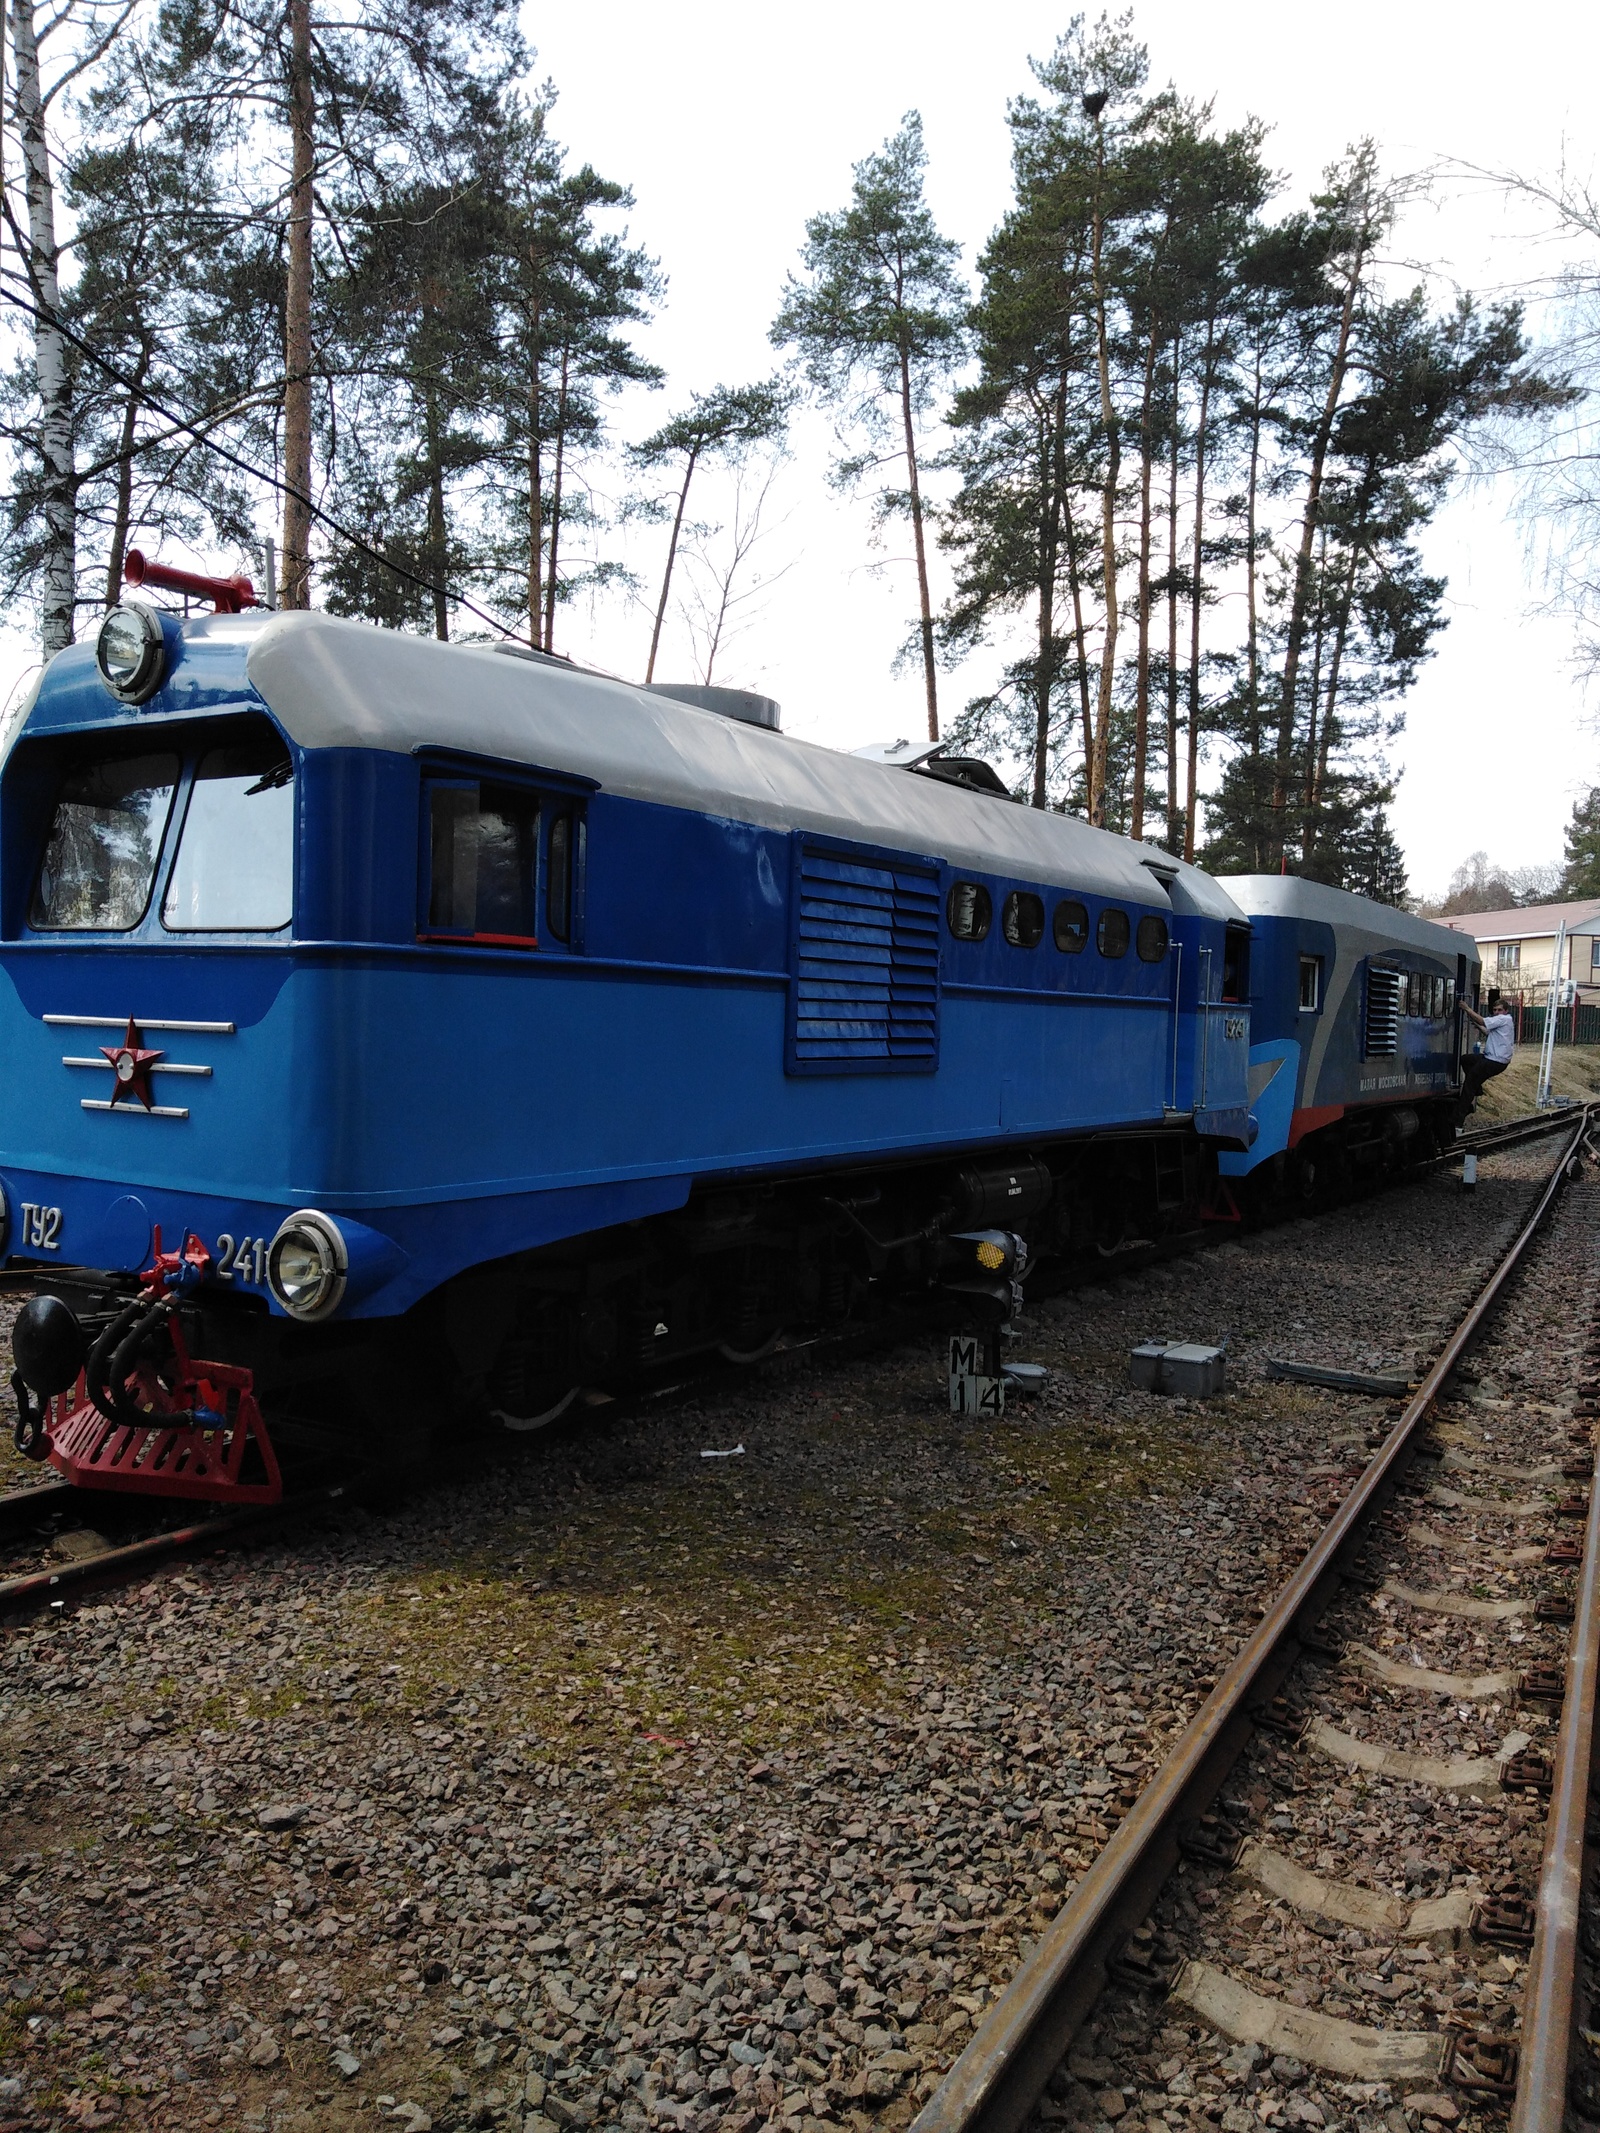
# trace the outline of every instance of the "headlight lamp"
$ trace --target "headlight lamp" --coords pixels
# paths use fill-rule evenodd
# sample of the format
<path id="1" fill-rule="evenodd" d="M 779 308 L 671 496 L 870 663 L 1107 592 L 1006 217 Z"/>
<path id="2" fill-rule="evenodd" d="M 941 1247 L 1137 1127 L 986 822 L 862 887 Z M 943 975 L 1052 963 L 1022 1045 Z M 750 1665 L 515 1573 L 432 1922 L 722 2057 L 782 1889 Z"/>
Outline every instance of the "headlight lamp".
<path id="1" fill-rule="evenodd" d="M 119 700 L 132 704 L 143 703 L 157 690 L 165 675 L 167 660 L 166 647 L 160 620 L 153 610 L 140 604 L 125 603 L 109 611 L 101 625 L 96 642 L 96 662 L 104 683 Z"/>
<path id="2" fill-rule="evenodd" d="M 267 1255 L 267 1281 L 274 1297 L 289 1315 L 303 1322 L 317 1321 L 333 1313 L 344 1295 L 348 1270 L 348 1255 L 343 1235 L 334 1220 L 316 1210 L 300 1210 L 289 1217 L 274 1236 Z"/>

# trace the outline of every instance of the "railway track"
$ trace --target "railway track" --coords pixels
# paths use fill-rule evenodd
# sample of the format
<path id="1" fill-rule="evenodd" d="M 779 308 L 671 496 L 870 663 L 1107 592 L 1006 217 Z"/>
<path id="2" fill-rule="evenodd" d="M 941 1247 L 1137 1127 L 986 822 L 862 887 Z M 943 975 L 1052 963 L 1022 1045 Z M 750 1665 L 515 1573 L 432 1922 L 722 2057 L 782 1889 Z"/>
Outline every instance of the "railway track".
<path id="1" fill-rule="evenodd" d="M 1194 2035 L 1220 2035 L 1253 2060 L 1383 2084 L 1455 2091 L 1468 2106 L 1512 2099 L 1512 2133 L 1557 2133 L 1564 2119 L 1573 2069 L 1586 1824 L 1600 1654 L 1600 1491 L 1595 1475 L 1596 1383 L 1577 1431 L 1589 1493 L 1550 1508 L 1480 1498 L 1434 1483 L 1429 1496 L 1460 1524 L 1557 1512 L 1549 1545 L 1505 1550 L 1455 1534 L 1373 1528 L 1421 1452 L 1451 1463 L 1483 1486 L 1531 1478 L 1505 1467 L 1493 1432 L 1457 1427 L 1427 1443 L 1423 1433 L 1456 1367 L 1515 1277 L 1578 1159 L 1590 1121 L 1585 1108 L 1523 1227 L 1349 1492 L 1153 1779 L 1147 1784 L 914 2122 L 913 2133 L 1008 2133 L 1029 2121 L 1106 1986 L 1161 1996 Z M 1470 1910 L 1459 1890 L 1435 1912 L 1307 1872 L 1260 1840 L 1258 1812 L 1235 1800 L 1211 1814 L 1235 1770 L 1255 1756 L 1271 1757 L 1283 1790 L 1301 1753 L 1412 1785 L 1432 1797 L 1550 1795 L 1542 1865 L 1532 1910 L 1487 1889 Z M 1193 1929 L 1168 1934 L 1147 1922 L 1178 1880 L 1205 1890 L 1207 1907 L 1242 1874 L 1321 1926 L 1360 1919 L 1399 1949 L 1413 1927 L 1519 1951 L 1504 1960 L 1514 1976 L 1530 1940 L 1520 2034 L 1449 2024 L 1423 2029 L 1363 2025 L 1317 2009 L 1322 1992 L 1260 1992 L 1206 1959 Z M 1564 1615 L 1576 1621 L 1564 1660 L 1472 1677 L 1399 1665 L 1331 1636 L 1325 1620 L 1377 1588 L 1395 1596 L 1384 1603 L 1425 1623 L 1514 1624 L 1522 1641 L 1557 1643 Z M 1386 1750 L 1323 1714 L 1362 1707 L 1373 1676 L 1387 1698 L 1451 1694 L 1469 1711 L 1489 1697 L 1562 1714 L 1553 1757 L 1530 1751 L 1554 1719 L 1517 1726 L 1496 1756 L 1443 1759 Z M 1473 1572 L 1495 1560 L 1582 1561 L 1577 1587 L 1482 1602 L 1453 1589 L 1420 1590 L 1419 1546 L 1437 1572 L 1441 1559 Z M 1579 2062 L 1579 2087 L 1600 2116 L 1592 2065 Z M 1384 2000 L 1406 1996 L 1407 1984 L 1375 1979 Z M 1570 1454 L 1553 1472 L 1576 1481 Z M 1441 2118 L 1460 2115 L 1446 2094 Z"/>

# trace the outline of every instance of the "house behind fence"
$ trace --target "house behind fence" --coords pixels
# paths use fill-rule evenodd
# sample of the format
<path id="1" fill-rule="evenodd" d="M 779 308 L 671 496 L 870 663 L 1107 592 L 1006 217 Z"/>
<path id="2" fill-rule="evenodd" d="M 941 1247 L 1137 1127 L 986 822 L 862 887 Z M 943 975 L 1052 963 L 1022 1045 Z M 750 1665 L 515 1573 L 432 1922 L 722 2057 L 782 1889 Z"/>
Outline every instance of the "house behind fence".
<path id="1" fill-rule="evenodd" d="M 1484 988 L 1498 987 L 1502 1006 L 1516 1017 L 1518 1043 L 1542 1042 L 1545 1011 L 1551 989 L 1553 957 L 1559 928 L 1566 926 L 1557 996 L 1556 1043 L 1600 1044 L 1600 898 L 1451 916 L 1441 922 L 1475 939 L 1482 959 Z"/>

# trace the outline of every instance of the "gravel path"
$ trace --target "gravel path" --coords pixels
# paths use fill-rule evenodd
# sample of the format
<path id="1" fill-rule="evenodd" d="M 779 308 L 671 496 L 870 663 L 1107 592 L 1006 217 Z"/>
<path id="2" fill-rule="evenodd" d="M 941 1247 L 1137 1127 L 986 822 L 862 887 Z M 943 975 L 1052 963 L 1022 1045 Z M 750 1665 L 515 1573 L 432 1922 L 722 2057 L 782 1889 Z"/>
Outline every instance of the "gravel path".
<path id="1" fill-rule="evenodd" d="M 645 2126 L 904 2126 L 1220 1668 L 1323 1514 L 1382 1407 L 1261 1377 L 1269 1353 L 1386 1372 L 1414 1370 L 1511 1233 L 1551 1155 L 1542 1145 L 1486 1160 L 1475 1196 L 1447 1176 L 1037 1307 L 1020 1351 L 1052 1366 L 1048 1390 L 997 1426 L 950 1418 L 932 1342 L 856 1364 L 532 1441 L 494 1471 L 245 1555 L 221 1556 L 6 1634 L 0 1658 L 0 2125 L 260 2128 Z M 1126 1354 L 1139 1339 L 1228 1336 L 1234 1390 L 1202 1407 L 1131 1391 Z"/>

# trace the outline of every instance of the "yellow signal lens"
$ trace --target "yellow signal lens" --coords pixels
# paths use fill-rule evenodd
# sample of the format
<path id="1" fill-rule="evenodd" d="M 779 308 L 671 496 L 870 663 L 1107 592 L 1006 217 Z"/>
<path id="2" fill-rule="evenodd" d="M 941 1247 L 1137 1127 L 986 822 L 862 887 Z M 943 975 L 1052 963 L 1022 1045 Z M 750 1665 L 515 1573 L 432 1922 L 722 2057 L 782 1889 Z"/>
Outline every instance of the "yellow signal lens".
<path id="1" fill-rule="evenodd" d="M 1000 1269 L 1005 1263 L 1005 1251 L 992 1241 L 984 1241 L 978 1245 L 977 1256 L 979 1264 L 990 1271 Z"/>

